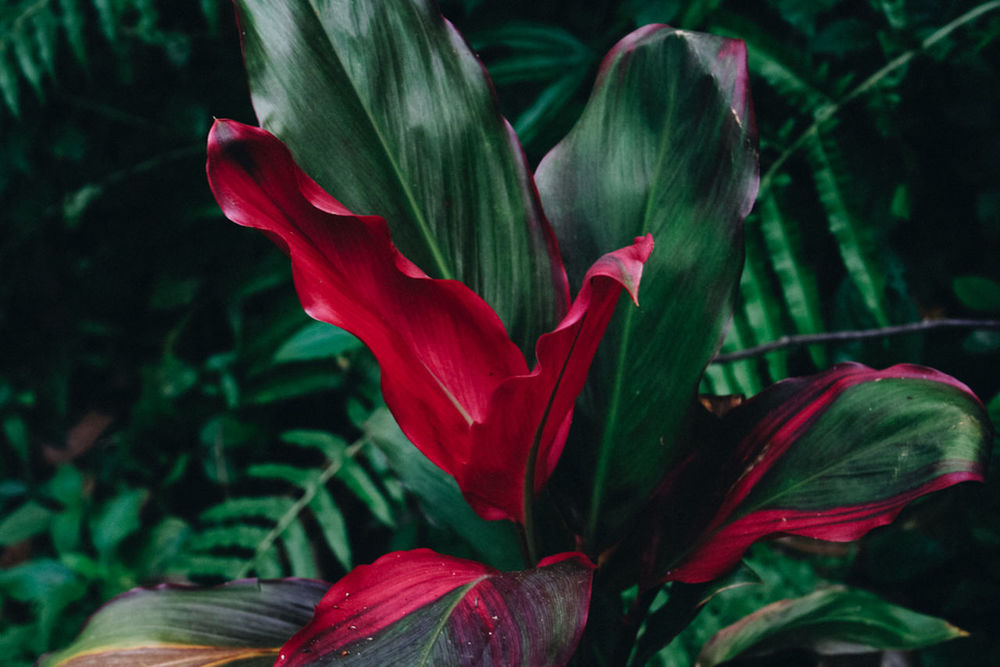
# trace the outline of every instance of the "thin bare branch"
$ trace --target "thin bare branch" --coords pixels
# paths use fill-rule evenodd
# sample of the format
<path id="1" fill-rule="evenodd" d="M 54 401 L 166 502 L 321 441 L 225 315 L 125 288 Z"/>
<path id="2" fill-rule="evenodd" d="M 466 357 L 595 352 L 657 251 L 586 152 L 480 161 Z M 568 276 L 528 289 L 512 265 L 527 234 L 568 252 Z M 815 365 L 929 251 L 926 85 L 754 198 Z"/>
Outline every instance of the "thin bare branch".
<path id="1" fill-rule="evenodd" d="M 806 345 L 852 340 L 874 339 L 944 329 L 996 330 L 1000 330 L 1000 320 L 954 319 L 938 319 L 881 328 L 799 335 L 783 336 L 777 340 L 727 354 L 720 354 L 713 358 L 711 363 L 726 363 L 763 355 L 774 351 Z"/>

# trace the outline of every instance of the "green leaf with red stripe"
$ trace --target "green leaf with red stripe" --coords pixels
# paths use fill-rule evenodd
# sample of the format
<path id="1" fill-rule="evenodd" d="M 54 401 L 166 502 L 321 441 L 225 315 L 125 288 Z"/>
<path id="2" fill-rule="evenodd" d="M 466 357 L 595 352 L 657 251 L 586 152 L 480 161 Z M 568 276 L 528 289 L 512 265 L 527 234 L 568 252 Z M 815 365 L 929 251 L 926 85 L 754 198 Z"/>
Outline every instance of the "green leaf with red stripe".
<path id="1" fill-rule="evenodd" d="M 43 657 L 39 664 L 43 667 L 97 667 L 107 665 L 153 666 L 166 664 L 179 666 L 212 665 L 268 666 L 273 664 L 283 643 L 309 621 L 315 606 L 329 587 L 327 583 L 312 580 L 292 579 L 267 581 L 254 579 L 237 581 L 213 588 L 201 589 L 165 585 L 154 588 L 134 589 L 113 599 L 98 610 L 72 645 L 59 652 Z"/>
<path id="2" fill-rule="evenodd" d="M 699 653 L 695 667 L 713 667 L 743 655 L 762 655 L 790 649 L 805 649 L 821 655 L 838 655 L 868 653 L 886 650 L 913 650 L 968 635 L 963 631 L 941 619 L 922 614 L 891 604 L 875 595 L 862 590 L 835 587 L 821 590 L 800 598 L 779 600 L 749 615 L 716 633 Z"/>
<path id="3" fill-rule="evenodd" d="M 565 274 L 516 135 L 500 114 L 486 71 L 458 32 L 442 18 L 433 0 L 287 0 L 236 0 L 253 105 L 261 125 L 289 147 L 297 163 L 327 192 L 354 213 L 385 217 L 394 242 L 403 254 L 433 278 L 457 278 L 482 297 L 500 315 L 513 341 L 529 356 L 537 338 L 560 319 L 570 304 Z"/>
<path id="4" fill-rule="evenodd" d="M 713 445 L 706 444 L 677 470 L 677 483 L 660 499 L 664 508 L 699 508 L 688 517 L 669 511 L 655 538 L 653 578 L 697 582 L 711 580 L 734 566 L 751 543 L 771 535 L 792 534 L 833 541 L 849 541 L 893 520 L 907 503 L 926 494 L 967 480 L 981 481 L 992 430 L 983 405 L 966 386 L 939 371 L 914 365 L 899 365 L 880 371 L 857 364 L 841 364 L 819 375 L 782 381 L 724 415 Z"/>
<path id="5" fill-rule="evenodd" d="M 543 559 L 537 568 L 505 574 L 477 562 L 437 554 L 424 548 L 412 551 L 391 553 L 366 566 L 355 568 L 324 596 L 311 623 L 284 645 L 277 664 L 286 667 L 306 665 L 477 665 L 481 666 L 564 665 L 571 658 L 587 621 L 593 566 L 582 554 L 568 553 Z"/>
<path id="6" fill-rule="evenodd" d="M 758 184 L 756 134 L 748 87 L 745 46 L 740 41 L 650 24 L 625 37 L 605 56 L 593 92 L 577 125 L 544 159 L 535 173 L 543 205 L 563 248 L 571 281 L 579 281 L 592 259 L 640 234 L 651 233 L 657 245 L 646 265 L 642 308 L 628 312 L 621 308 L 606 333 L 589 378 L 589 399 L 578 405 L 563 466 L 581 465 L 566 476 L 573 509 L 586 516 L 583 529 L 589 543 L 605 546 L 612 543 L 659 483 L 679 444 L 677 437 L 693 403 L 701 372 L 721 341 L 743 261 L 743 221 L 754 200 Z"/>

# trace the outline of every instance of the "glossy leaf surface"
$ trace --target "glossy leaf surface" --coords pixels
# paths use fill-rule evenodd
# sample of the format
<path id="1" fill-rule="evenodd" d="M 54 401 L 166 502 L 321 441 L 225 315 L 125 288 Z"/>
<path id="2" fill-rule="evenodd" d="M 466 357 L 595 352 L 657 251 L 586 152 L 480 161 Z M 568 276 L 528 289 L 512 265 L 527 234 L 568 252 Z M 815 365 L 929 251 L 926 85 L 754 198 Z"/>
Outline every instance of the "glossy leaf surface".
<path id="1" fill-rule="evenodd" d="M 792 534 L 833 541 L 849 541 L 893 520 L 906 504 L 923 495 L 963 481 L 981 481 L 992 430 L 983 405 L 964 385 L 943 373 L 920 366 L 900 365 L 879 371 L 857 364 L 841 364 L 822 374 L 780 382 L 725 415 L 716 446 L 706 446 L 679 471 L 677 488 L 666 496 L 664 506 L 699 508 L 706 518 L 702 527 L 683 537 L 676 524 L 664 524 L 662 538 L 686 554 L 667 573 L 666 578 L 695 583 L 712 579 L 734 566 L 750 544 L 769 535 Z"/>
<path id="2" fill-rule="evenodd" d="M 429 0 L 293 1 L 239 0 L 237 4 L 253 104 L 261 124 L 288 145 L 302 169 L 351 211 L 385 217 L 399 249 L 432 277 L 459 279 L 493 306 L 523 352 L 530 356 L 536 337 L 556 323 L 569 305 L 565 276 L 549 228 L 542 215 L 522 151 L 512 131 L 499 113 L 486 73 L 465 42 Z"/>
<path id="3" fill-rule="evenodd" d="M 541 162 L 536 177 L 543 204 L 566 256 L 571 281 L 579 281 L 589 260 L 641 233 L 652 233 L 658 246 L 649 261 L 644 288 L 644 309 L 620 312 L 610 327 L 589 381 L 589 398 L 578 410 L 572 438 L 573 457 L 583 464 L 569 478 L 594 480 L 587 485 L 574 484 L 578 504 L 589 508 L 588 537 L 610 539 L 659 481 L 675 453 L 675 437 L 691 405 L 702 370 L 720 342 L 743 261 L 742 221 L 754 201 L 758 181 L 755 129 L 747 85 L 746 54 L 741 42 L 654 25 L 641 28 L 618 43 L 604 59 L 593 93 L 577 126 Z"/>
<path id="4" fill-rule="evenodd" d="M 765 607 L 716 633 L 703 648 L 698 657 L 697 667 L 712 667 L 745 654 L 762 654 L 788 649 L 806 649 L 825 655 L 865 653 L 883 650 L 913 650 L 963 636 L 964 632 L 941 619 L 925 615 L 891 604 L 869 592 L 837 587 L 819 591 L 801 598 L 780 600 Z"/>
<path id="5" fill-rule="evenodd" d="M 276 665 L 288 667 L 303 665 L 480 665 L 485 666 L 564 665 L 572 655 L 586 623 L 593 565 L 581 554 L 563 554 L 543 560 L 536 569 L 504 574 L 476 562 L 440 555 L 426 549 L 387 554 L 370 565 L 356 568 L 326 593 L 309 625 L 287 642 Z"/>
<path id="6" fill-rule="evenodd" d="M 281 646 L 310 619 L 314 607 L 330 586 L 324 582 L 296 579 L 266 581 L 253 579 L 237 581 L 211 589 L 201 589 L 165 586 L 130 591 L 111 600 L 94 615 L 75 642 L 63 651 L 44 657 L 40 663 L 45 667 L 82 667 L 112 665 L 149 666 L 166 664 L 179 666 L 212 665 L 272 665 Z"/>
<path id="7" fill-rule="evenodd" d="M 535 367 L 530 370 L 494 311 L 480 297 L 458 281 L 429 278 L 394 247 L 382 217 L 354 215 L 301 171 L 280 141 L 266 131 L 231 121 L 219 120 L 209 136 L 208 174 L 210 185 L 224 213 L 235 223 L 263 230 L 290 255 L 299 298 L 308 314 L 357 335 L 372 351 L 381 366 L 383 396 L 404 433 L 430 460 L 453 476 L 472 507 L 484 518 L 525 521 L 526 507 L 548 479 L 561 454 L 575 400 L 583 386 L 590 363 L 624 287 L 636 301 L 643 265 L 653 247 L 650 236 L 634 239 L 632 245 L 603 256 L 592 265 L 571 308 L 556 328 L 537 339 Z"/>

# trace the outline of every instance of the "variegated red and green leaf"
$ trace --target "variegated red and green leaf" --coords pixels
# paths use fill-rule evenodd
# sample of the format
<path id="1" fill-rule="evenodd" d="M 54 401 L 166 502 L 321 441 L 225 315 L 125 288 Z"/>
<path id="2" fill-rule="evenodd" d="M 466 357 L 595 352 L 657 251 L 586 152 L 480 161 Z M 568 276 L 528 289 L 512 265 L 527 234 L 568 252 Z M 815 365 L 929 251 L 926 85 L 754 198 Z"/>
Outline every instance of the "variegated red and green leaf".
<path id="1" fill-rule="evenodd" d="M 517 138 L 499 112 L 487 74 L 460 34 L 443 18 L 432 0 L 287 0 L 240 0 L 236 1 L 253 104 L 261 125 L 287 144 L 299 165 L 324 189 L 354 213 L 383 216 L 400 251 L 433 277 L 461 280 L 495 309 L 521 351 L 530 356 L 537 336 L 553 327 L 569 306 L 566 277 Z"/>
<path id="2" fill-rule="evenodd" d="M 587 400 L 578 407 L 564 465 L 582 464 L 565 476 L 573 510 L 588 515 L 583 530 L 592 547 L 608 546 L 646 501 L 676 454 L 678 433 L 691 408 L 703 368 L 720 343 L 743 261 L 742 221 L 752 206 L 757 188 L 756 133 L 747 83 L 746 50 L 740 41 L 653 25 L 641 28 L 621 40 L 604 59 L 593 93 L 577 125 L 544 159 L 535 174 L 543 206 L 556 231 L 572 282 L 582 278 L 589 259 L 640 234 L 651 233 L 658 244 L 647 265 L 642 309 L 630 312 L 620 309 L 609 328 L 588 382 Z"/>
<path id="3" fill-rule="evenodd" d="M 424 548 L 412 551 L 391 553 L 366 566 L 355 568 L 325 595 L 312 621 L 283 647 L 277 664 L 286 667 L 306 665 L 472 665 L 504 667 L 515 665 L 564 665 L 571 658 L 587 621 L 593 566 L 584 555 L 569 553 L 543 559 L 537 568 L 505 574 L 477 562 L 437 554 Z"/>
<path id="4" fill-rule="evenodd" d="M 98 610 L 73 644 L 61 651 L 42 657 L 41 667 L 98 667 L 108 665 L 150 666 L 167 664 L 182 667 L 201 665 L 269 666 L 273 664 L 282 645 L 309 620 L 315 607 L 329 587 L 327 583 L 312 580 L 292 579 L 267 581 L 254 579 L 237 581 L 213 588 L 201 589 L 171 586 L 132 590 L 113 599 Z"/>
<path id="5" fill-rule="evenodd" d="M 923 495 L 968 480 L 982 481 L 992 428 L 981 402 L 965 385 L 938 371 L 914 365 L 900 365 L 879 371 L 857 364 L 841 364 L 819 375 L 782 381 L 724 415 L 715 446 L 706 445 L 678 470 L 676 487 L 665 490 L 661 507 L 692 508 L 701 513 L 701 528 L 685 527 L 681 512 L 667 512 L 671 522 L 661 524 L 654 551 L 647 553 L 647 573 L 653 580 L 708 581 L 733 567 L 753 542 L 772 535 L 791 534 L 833 541 L 849 541 L 893 520 L 906 504 Z"/>

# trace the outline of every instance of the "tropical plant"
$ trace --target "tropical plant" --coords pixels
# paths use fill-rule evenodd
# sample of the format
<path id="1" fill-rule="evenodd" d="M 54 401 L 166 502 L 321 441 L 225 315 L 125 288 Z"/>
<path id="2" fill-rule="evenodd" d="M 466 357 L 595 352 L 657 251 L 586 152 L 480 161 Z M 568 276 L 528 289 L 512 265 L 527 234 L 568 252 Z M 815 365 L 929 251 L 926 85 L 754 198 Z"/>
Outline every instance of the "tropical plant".
<path id="1" fill-rule="evenodd" d="M 402 480 L 433 508 L 468 505 L 446 513 L 479 560 L 419 550 L 394 552 L 355 569 L 331 588 L 309 580 L 243 581 L 214 589 L 157 588 L 130 592 L 105 605 L 71 647 L 46 659 L 44 664 L 78 664 L 109 659 L 299 664 L 343 662 L 422 664 L 643 664 L 671 641 L 712 593 L 747 576 L 737 565 L 753 542 L 780 534 L 846 542 L 892 520 L 910 500 L 963 481 L 980 480 L 992 431 L 984 407 L 964 384 L 929 368 L 901 364 L 879 371 L 852 363 L 776 384 L 748 400 L 696 395 L 702 373 L 723 339 L 743 263 L 743 223 L 757 192 L 756 128 L 742 42 L 651 25 L 629 34 L 605 56 L 590 100 L 575 128 L 546 156 L 532 179 L 516 139 L 497 111 L 484 71 L 455 30 L 426 1 L 360 2 L 312 6 L 238 1 L 252 98 L 262 129 L 218 120 L 209 138 L 209 181 L 221 208 L 233 222 L 262 229 L 289 254 L 300 300 L 311 316 L 358 335 L 381 365 L 383 397 L 399 428 L 378 410 L 358 424 Z M 748 650 L 912 648 L 961 635 L 960 630 L 858 590 L 831 588 L 763 609 L 706 643 L 700 662 L 713 665 Z M 318 476 L 300 468 L 257 468 L 256 477 L 283 477 L 304 491 L 297 510 L 269 508 L 263 515 L 283 528 L 270 539 L 221 530 L 224 545 L 272 545 L 281 532 L 296 574 L 306 574 L 296 514 L 353 455 L 352 448 L 314 433 L 292 432 L 287 441 L 320 448 L 329 459 Z M 209 519 L 258 511 L 225 502 Z M 259 573 L 279 570 L 263 549 L 254 554 Z M 509 553 L 521 549 L 524 569 L 511 573 Z M 312 509 L 329 532 L 328 502 Z M 640 305 L 617 303 L 622 288 Z"/>

